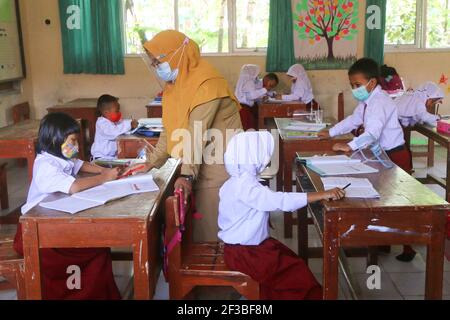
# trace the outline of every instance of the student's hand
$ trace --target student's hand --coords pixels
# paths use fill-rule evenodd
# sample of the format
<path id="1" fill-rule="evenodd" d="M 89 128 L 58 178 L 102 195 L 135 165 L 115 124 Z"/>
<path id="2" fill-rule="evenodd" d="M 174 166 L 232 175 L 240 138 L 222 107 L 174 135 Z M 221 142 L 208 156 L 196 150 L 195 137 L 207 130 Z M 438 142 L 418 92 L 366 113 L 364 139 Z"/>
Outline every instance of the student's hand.
<path id="1" fill-rule="evenodd" d="M 340 151 L 347 152 L 351 152 L 352 150 L 348 144 L 344 143 L 336 143 L 332 148 L 333 151 Z"/>
<path id="2" fill-rule="evenodd" d="M 124 170 L 123 171 L 122 176 L 127 176 L 132 170 L 132 175 L 134 175 L 140 173 L 145 173 L 149 171 L 153 168 L 153 165 L 149 163 L 146 163 L 142 164 L 137 164 L 129 167 Z M 138 170 L 134 171 L 134 169 L 139 167 L 143 167 Z"/>
<path id="3" fill-rule="evenodd" d="M 104 179 L 105 182 L 117 180 L 121 173 L 121 169 L 117 167 L 117 168 L 103 170 L 103 171 L 101 174 L 101 175 Z"/>
<path id="4" fill-rule="evenodd" d="M 267 102 L 269 100 L 269 96 L 265 95 L 267 96 L 263 96 L 262 99 L 263 102 Z"/>
<path id="5" fill-rule="evenodd" d="M 131 125 L 132 129 L 138 128 L 137 127 L 139 123 L 138 122 L 138 120 L 134 119 L 133 119 L 131 123 Z"/>
<path id="6" fill-rule="evenodd" d="M 323 191 L 324 197 L 323 199 L 328 201 L 329 200 L 337 200 L 341 199 L 345 197 L 345 190 L 343 190 L 339 188 L 335 188 L 324 192 Z"/>
<path id="7" fill-rule="evenodd" d="M 318 136 L 320 140 L 324 140 L 332 138 L 331 137 L 328 130 L 325 130 L 318 132 Z"/>
<path id="8" fill-rule="evenodd" d="M 191 194 L 192 190 L 192 185 L 191 181 L 190 181 L 185 178 L 181 177 L 177 179 L 174 185 L 176 191 L 180 189 L 183 190 L 184 198 L 184 204 L 186 205 Z"/>

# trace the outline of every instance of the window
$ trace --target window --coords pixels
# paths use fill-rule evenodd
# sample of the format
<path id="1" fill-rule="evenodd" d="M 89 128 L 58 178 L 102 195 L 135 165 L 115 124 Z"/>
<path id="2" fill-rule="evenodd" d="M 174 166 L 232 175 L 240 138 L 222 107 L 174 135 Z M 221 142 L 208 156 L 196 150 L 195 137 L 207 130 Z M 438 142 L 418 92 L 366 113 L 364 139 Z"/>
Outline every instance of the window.
<path id="1" fill-rule="evenodd" d="M 126 45 L 128 54 L 137 54 L 142 52 L 142 42 L 150 39 L 157 33 L 166 29 L 174 29 L 183 32 L 198 43 L 203 53 L 231 53 L 265 51 L 267 47 L 268 36 L 269 14 L 270 0 L 198 0 L 194 2 L 189 0 L 124 0 L 124 5 L 126 24 Z"/>
<path id="2" fill-rule="evenodd" d="M 449 8 L 450 0 L 404 0 L 400 1 L 387 1 L 386 37 L 385 41 L 387 49 L 429 49 L 450 48 L 450 6 Z"/>

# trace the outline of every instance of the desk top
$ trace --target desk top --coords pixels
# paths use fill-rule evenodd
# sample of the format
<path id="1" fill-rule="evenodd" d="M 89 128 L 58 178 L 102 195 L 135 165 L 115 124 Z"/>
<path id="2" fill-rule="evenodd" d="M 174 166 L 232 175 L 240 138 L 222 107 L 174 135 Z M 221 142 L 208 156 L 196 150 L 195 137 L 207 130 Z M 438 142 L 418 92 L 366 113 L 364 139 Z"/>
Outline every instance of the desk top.
<path id="1" fill-rule="evenodd" d="M 151 192 L 133 195 L 117 200 L 111 201 L 104 205 L 89 209 L 73 215 L 57 211 L 44 208 L 38 205 L 32 209 L 26 215 L 22 215 L 20 220 L 24 221 L 29 219 L 43 221 L 49 220 L 50 221 L 64 220 L 79 221 L 103 219 L 108 220 L 133 219 L 142 220 L 152 219 L 156 213 L 159 206 L 162 202 L 164 193 L 175 176 L 177 170 L 181 163 L 179 160 L 169 159 L 164 166 L 159 169 L 153 169 L 151 172 L 156 183 L 159 186 L 160 190 L 156 192 Z M 67 196 L 60 193 L 47 198 L 43 201 L 51 201 Z"/>
<path id="2" fill-rule="evenodd" d="M 62 108 L 97 108 L 97 100 L 99 99 L 93 98 L 81 98 L 72 101 L 57 105 L 54 106 L 47 109 L 57 108 L 59 109 Z"/>
<path id="3" fill-rule="evenodd" d="M 306 104 L 300 101 L 270 101 L 268 100 L 266 101 L 259 100 L 256 102 L 258 106 L 288 106 L 286 105 L 293 106 L 306 106 Z"/>
<path id="4" fill-rule="evenodd" d="M 397 166 L 390 169 L 386 169 L 380 164 L 375 164 L 371 163 L 370 166 L 379 169 L 378 173 L 355 175 L 346 175 L 342 177 L 368 178 L 380 195 L 380 199 L 354 199 L 346 198 L 338 201 L 322 202 L 326 211 L 375 211 L 385 212 L 390 211 L 400 211 L 407 207 L 410 211 L 412 206 L 416 210 L 428 209 L 439 210 L 449 210 L 450 206 L 448 203 L 407 173 Z M 306 169 L 307 174 L 311 181 L 316 191 L 323 191 L 323 185 L 319 175 L 310 169 Z M 310 153 L 297 153 L 297 156 L 314 156 Z"/>
<path id="5" fill-rule="evenodd" d="M 136 135 L 120 135 L 117 139 L 118 141 L 129 140 L 144 140 L 157 141 L 159 140 L 159 136 L 152 137 L 148 137 Z"/>
<path id="6" fill-rule="evenodd" d="M 9 141 L 37 139 L 40 124 L 40 120 L 26 120 L 16 124 L 7 126 L 0 129 L 0 140 Z"/>
<path id="7" fill-rule="evenodd" d="M 443 144 L 447 143 L 448 145 L 450 142 L 450 135 L 444 133 L 438 132 L 436 127 L 431 126 L 423 124 L 417 124 L 417 125 L 412 128 L 412 129 L 424 134 L 429 137 L 430 137 L 435 141 L 439 143 Z"/>

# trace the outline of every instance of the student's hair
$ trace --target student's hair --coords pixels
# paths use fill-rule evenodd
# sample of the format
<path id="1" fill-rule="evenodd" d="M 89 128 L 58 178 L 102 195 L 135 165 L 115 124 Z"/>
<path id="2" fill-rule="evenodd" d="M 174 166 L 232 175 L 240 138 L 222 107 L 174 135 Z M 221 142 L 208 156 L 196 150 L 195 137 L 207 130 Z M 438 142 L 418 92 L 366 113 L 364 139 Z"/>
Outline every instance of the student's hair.
<path id="1" fill-rule="evenodd" d="M 111 103 L 118 102 L 119 100 L 118 98 L 107 94 L 103 94 L 105 95 L 100 96 L 97 102 L 97 111 L 98 115 L 102 115 L 102 114 Z"/>
<path id="2" fill-rule="evenodd" d="M 80 128 L 78 122 L 67 114 L 61 113 L 49 113 L 41 121 L 38 136 L 37 153 L 47 152 L 48 153 L 61 158 L 64 158 L 61 151 L 61 147 L 69 135 L 77 133 L 80 133 Z"/>
<path id="3" fill-rule="evenodd" d="M 367 80 L 374 79 L 378 82 L 379 80 L 380 74 L 380 70 L 379 66 L 377 62 L 370 58 L 362 58 L 355 62 L 350 68 L 348 72 L 349 76 L 357 74 L 363 74 Z"/>
<path id="4" fill-rule="evenodd" d="M 269 73 L 267 74 L 266 74 L 264 78 L 268 78 L 267 79 L 275 81 L 278 85 L 279 84 L 279 80 L 278 76 L 274 73 Z"/>

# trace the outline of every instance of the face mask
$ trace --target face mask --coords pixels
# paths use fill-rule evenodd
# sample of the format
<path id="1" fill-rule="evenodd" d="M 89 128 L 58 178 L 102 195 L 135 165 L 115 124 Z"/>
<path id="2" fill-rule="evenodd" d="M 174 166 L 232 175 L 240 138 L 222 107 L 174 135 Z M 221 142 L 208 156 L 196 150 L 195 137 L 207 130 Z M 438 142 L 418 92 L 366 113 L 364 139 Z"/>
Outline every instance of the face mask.
<path id="1" fill-rule="evenodd" d="M 172 70 L 169 63 L 168 62 L 164 62 L 164 63 L 159 64 L 156 69 L 157 74 L 160 79 L 166 82 L 174 82 L 176 79 L 178 75 L 179 70 L 178 69 Z"/>
<path id="2" fill-rule="evenodd" d="M 366 85 L 352 90 L 352 93 L 355 99 L 359 101 L 366 101 L 370 96 L 370 94 L 367 89 L 368 84 L 369 86 L 370 80 L 369 83 Z"/>
<path id="3" fill-rule="evenodd" d="M 112 122 L 115 123 L 119 122 L 122 118 L 122 116 L 121 112 L 112 112 L 108 114 L 106 118 Z"/>
<path id="4" fill-rule="evenodd" d="M 79 152 L 79 148 L 78 145 L 74 145 L 70 143 L 66 142 L 64 143 L 63 143 L 61 147 L 61 151 L 63 156 L 68 159 L 72 159 L 77 157 Z"/>

